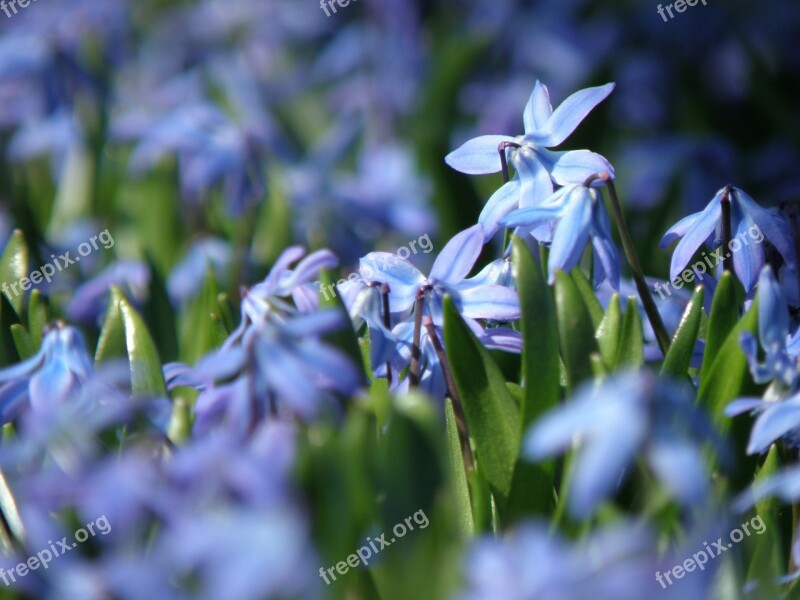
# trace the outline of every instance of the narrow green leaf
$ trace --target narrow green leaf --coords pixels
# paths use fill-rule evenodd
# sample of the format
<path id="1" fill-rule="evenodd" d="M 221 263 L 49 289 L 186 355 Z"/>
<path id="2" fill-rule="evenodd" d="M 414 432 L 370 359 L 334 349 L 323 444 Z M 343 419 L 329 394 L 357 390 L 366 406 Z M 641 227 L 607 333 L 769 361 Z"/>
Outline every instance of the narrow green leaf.
<path id="1" fill-rule="evenodd" d="M 464 322 L 450 298 L 446 297 L 444 303 L 444 338 L 457 389 L 463 404 L 470 435 L 474 439 L 477 457 L 492 491 L 499 506 L 504 507 L 510 494 L 514 468 L 520 448 L 521 431 L 518 412 L 514 400 L 508 391 L 500 371 L 487 351 Z"/>
<path id="2" fill-rule="evenodd" d="M 631 295 L 628 299 L 624 316 L 617 361 L 617 368 L 632 368 L 641 366 L 644 362 L 644 344 L 643 329 L 636 296 Z"/>
<path id="3" fill-rule="evenodd" d="M 596 336 L 601 356 L 608 371 L 614 371 L 617 366 L 617 362 L 619 351 L 619 346 L 622 333 L 622 317 L 621 304 L 619 294 L 615 293 L 612 297 L 607 310 L 600 324 L 596 331 Z"/>
<path id="4" fill-rule="evenodd" d="M 161 363 L 154 342 L 142 318 L 119 289 L 112 285 L 110 305 L 101 334 L 96 355 L 96 360 L 104 360 L 113 356 L 118 356 L 121 342 L 130 365 L 132 392 L 138 396 L 167 396 L 166 388 L 161 367 Z"/>
<path id="5" fill-rule="evenodd" d="M 561 396 L 560 372 L 558 350 L 558 339 L 557 316 L 550 289 L 540 266 L 522 241 L 515 238 L 513 244 L 513 268 L 519 294 L 522 314 L 521 323 L 524 351 L 522 358 L 522 367 L 524 392 L 520 424 L 523 431 L 541 415 L 557 405 Z"/>
<path id="6" fill-rule="evenodd" d="M 475 526 L 472 511 L 468 481 L 462 457 L 461 448 L 452 401 L 448 397 L 445 407 L 445 413 L 447 444 L 447 464 L 453 491 L 454 510 L 459 529 L 465 536 L 473 536 Z"/>
<path id="7" fill-rule="evenodd" d="M 701 380 L 698 395 L 699 403 L 707 409 L 716 423 L 725 430 L 730 421 L 722 413 L 727 404 L 742 394 L 748 383 L 752 383 L 746 358 L 740 346 L 741 333 L 748 331 L 756 335 L 758 324 L 758 297 L 752 303 L 749 310 L 729 333 L 725 341 L 715 355 L 709 354 L 707 348 L 704 357 L 704 361 L 710 361 L 711 365 L 707 370 L 707 375 Z"/>
<path id="8" fill-rule="evenodd" d="M 194 364 L 204 355 L 218 346 L 218 325 L 212 315 L 220 311 L 218 300 L 219 291 L 213 271 L 208 268 L 200 293 L 191 304 L 189 310 L 185 312 L 181 326 L 181 341 L 180 352 L 181 360 L 189 364 Z"/>
<path id="9" fill-rule="evenodd" d="M 36 354 L 39 346 L 25 328 L 20 324 L 16 323 L 11 325 L 10 330 L 17 352 L 21 360 L 24 360 Z"/>
<path id="10" fill-rule="evenodd" d="M 0 367 L 6 366 L 15 363 L 19 361 L 19 357 L 11 331 L 12 325 L 19 324 L 19 319 L 17 314 L 8 299 L 4 294 L 0 294 Z"/>
<path id="11" fill-rule="evenodd" d="M 2 286 L 2 292 L 7 298 L 19 318 L 22 313 L 24 294 L 18 282 L 29 275 L 29 251 L 23 233 L 19 230 L 15 230 L 10 237 L 0 258 L 0 286 Z"/>
<path id="12" fill-rule="evenodd" d="M 44 329 L 49 320 L 49 312 L 46 300 L 38 290 L 33 290 L 29 298 L 28 305 L 28 331 L 34 340 L 37 346 L 41 344 Z"/>
<path id="13" fill-rule="evenodd" d="M 700 375 L 701 382 L 708 375 L 714 359 L 722 347 L 729 334 L 739 321 L 740 316 L 733 277 L 730 272 L 725 272 L 719 280 L 712 302 L 706 334 L 704 355 Z"/>
<path id="14" fill-rule="evenodd" d="M 10 555 L 15 553 L 24 548 L 19 543 L 24 540 L 25 532 L 23 522 L 18 509 L 16 501 L 6 480 L 4 473 L 0 469 L 0 516 L 2 516 L 2 521 L 0 524 L 0 543 L 1 541 L 6 554 Z"/>
<path id="15" fill-rule="evenodd" d="M 165 362 L 171 362 L 178 359 L 178 341 L 175 315 L 167 289 L 165 281 L 154 260 L 148 257 L 147 261 L 151 275 L 149 286 L 148 300 L 143 309 L 143 316 L 153 334 L 159 353 Z"/>
<path id="16" fill-rule="evenodd" d="M 604 315 L 604 311 L 594 291 L 591 283 L 581 269 L 576 267 L 571 273 L 573 279 L 580 293 L 589 312 L 595 330 L 599 327 Z"/>
<path id="17" fill-rule="evenodd" d="M 661 375 L 670 376 L 677 379 L 687 376 L 702 321 L 703 311 L 704 287 L 698 286 L 695 290 L 689 303 L 686 308 L 661 369 Z"/>
<path id="18" fill-rule="evenodd" d="M 589 312 L 577 286 L 571 277 L 563 271 L 558 271 L 556 275 L 555 292 L 555 300 L 561 356 L 563 360 L 569 389 L 574 389 L 579 383 L 592 377 L 591 355 L 598 351 L 597 343 L 594 335 L 595 329 Z"/>

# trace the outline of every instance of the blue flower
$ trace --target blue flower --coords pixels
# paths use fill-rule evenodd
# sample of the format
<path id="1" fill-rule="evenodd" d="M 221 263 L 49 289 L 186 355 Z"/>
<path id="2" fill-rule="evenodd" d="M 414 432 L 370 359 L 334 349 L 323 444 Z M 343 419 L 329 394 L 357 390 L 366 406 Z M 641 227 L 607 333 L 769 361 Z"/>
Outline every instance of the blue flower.
<path id="1" fill-rule="evenodd" d="M 334 267 L 338 260 L 329 250 L 320 250 L 305 257 L 303 248 L 296 246 L 284 250 L 263 282 L 244 292 L 241 307 L 241 322 L 219 349 L 207 355 L 193 369 L 176 362 L 163 366 L 168 387 L 189 386 L 202 390 L 195 405 L 195 433 L 202 433 L 216 423 L 224 421 L 239 432 L 246 432 L 266 416 L 294 415 L 310 420 L 324 410 L 324 400 L 333 401 L 335 394 L 353 392 L 361 382 L 357 370 L 343 354 L 322 342 L 320 337 L 342 326 L 341 315 L 334 311 L 318 311 L 318 290 L 309 282 L 318 277 L 321 269 Z M 294 269 L 288 267 L 299 260 Z"/>
<path id="2" fill-rule="evenodd" d="M 20 363 L 0 370 L 0 424 L 8 423 L 24 412 L 27 404 L 34 412 L 45 413 L 73 399 L 93 373 L 93 365 L 83 337 L 79 331 L 71 327 L 59 323 L 45 335 L 40 349 L 34 356 Z"/>
<path id="3" fill-rule="evenodd" d="M 218 281 L 224 281 L 232 259 L 233 252 L 229 243 L 219 238 L 206 238 L 195 243 L 181 262 L 174 267 L 168 278 L 167 285 L 171 299 L 177 304 L 189 300 L 198 292 L 209 269 L 214 273 Z"/>
<path id="4" fill-rule="evenodd" d="M 193 105 L 179 107 L 161 118 L 155 120 L 141 135 L 130 159 L 130 170 L 135 174 L 140 174 L 151 169 L 164 157 L 175 154 L 178 160 L 181 192 L 187 202 L 194 204 L 207 197 L 212 188 L 218 184 L 222 186 L 228 209 L 232 215 L 237 215 L 263 195 L 265 186 L 262 169 L 261 142 L 259 136 L 236 124 L 216 108 L 206 103 L 197 103 Z"/>
<path id="5" fill-rule="evenodd" d="M 681 219 L 667 231 L 661 242 L 662 249 L 678 238 L 682 238 L 673 252 L 670 270 L 670 279 L 674 281 L 702 245 L 713 240 L 714 252 L 718 265 L 724 260 L 723 251 L 733 258 L 734 271 L 748 292 L 752 289 L 765 262 L 765 255 L 761 240 L 766 239 L 776 247 L 790 268 L 794 269 L 794 248 L 788 224 L 782 216 L 759 206 L 748 194 L 732 186 L 727 194 L 728 188 L 721 188 L 704 210 Z M 719 247 L 722 236 L 722 210 L 721 201 L 726 194 L 729 198 L 731 209 L 731 240 L 727 249 Z M 738 246 L 734 247 L 733 241 L 737 241 Z"/>
<path id="6" fill-rule="evenodd" d="M 548 149 L 561 144 L 596 105 L 606 98 L 614 88 L 613 83 L 598 87 L 584 89 L 571 95 L 555 110 L 551 107 L 547 87 L 537 81 L 523 113 L 525 134 L 520 136 L 486 135 L 471 139 L 449 154 L 444 160 L 453 168 L 466 174 L 488 174 L 500 171 L 502 167 L 499 154 L 502 145 L 505 159 L 514 166 L 516 174 L 490 198 L 478 219 L 484 227 L 487 241 L 496 233 L 501 219 L 515 208 L 535 207 L 554 192 L 553 184 L 563 185 L 583 183 L 589 176 L 605 171 L 613 175 L 613 167 L 601 156 L 586 150 L 555 152 Z"/>
<path id="7" fill-rule="evenodd" d="M 594 188 L 577 184 L 563 187 L 536 207 L 515 210 L 500 221 L 502 225 L 508 227 L 518 227 L 531 231 L 547 226 L 553 231 L 548 262 L 549 278 L 552 285 L 557 270 L 571 271 L 580 261 L 587 243 L 591 240 L 595 253 L 595 271 L 594 278 L 596 286 L 607 277 L 614 290 L 619 288 L 620 272 L 617 252 L 612 236 L 609 218 L 599 192 Z"/>
<path id="8" fill-rule="evenodd" d="M 150 279 L 150 272 L 148 267 L 145 263 L 137 261 L 117 261 L 90 280 L 79 286 L 75 291 L 65 310 L 70 319 L 79 323 L 92 323 L 98 321 L 106 311 L 108 303 L 108 293 L 112 285 L 119 287 L 133 303 L 140 307 L 148 295 Z"/>
<path id="9" fill-rule="evenodd" d="M 532 426 L 524 439 L 523 452 L 529 458 L 538 460 L 568 451 L 576 439 L 580 440 L 571 478 L 569 509 L 576 517 L 587 517 L 600 502 L 613 494 L 629 465 L 637 455 L 643 455 L 658 480 L 681 503 L 688 506 L 703 499 L 708 491 L 708 477 L 703 466 L 702 449 L 708 438 L 715 439 L 710 423 L 693 409 L 694 399 L 683 387 L 657 378 L 645 371 L 618 374 L 599 385 L 589 384 L 578 390 L 565 406 L 554 410 Z"/>
<path id="10" fill-rule="evenodd" d="M 482 251 L 484 239 L 482 226 L 478 224 L 455 235 L 445 246 L 432 265 L 429 276 L 422 274 L 412 263 L 393 254 L 382 252 L 372 252 L 361 259 L 359 271 L 364 281 L 375 281 L 389 284 L 389 304 L 391 313 L 403 313 L 412 308 L 421 289 L 425 294 L 425 313 L 430 314 L 437 326 L 443 325 L 442 306 L 445 295 L 450 294 L 462 315 L 474 319 L 489 319 L 499 321 L 509 321 L 519 318 L 520 310 L 516 292 L 505 286 L 485 283 L 481 278 L 466 279 Z"/>
<path id="11" fill-rule="evenodd" d="M 771 267 L 767 265 L 762 269 L 758 282 L 758 305 L 759 339 L 766 356 L 763 365 L 758 360 L 758 347 L 755 336 L 749 332 L 742 332 L 741 345 L 749 363 L 751 372 L 756 383 L 765 383 L 775 379 L 790 388 L 798 378 L 798 355 L 790 347 L 789 316 L 787 304 L 781 287 L 774 277 Z"/>

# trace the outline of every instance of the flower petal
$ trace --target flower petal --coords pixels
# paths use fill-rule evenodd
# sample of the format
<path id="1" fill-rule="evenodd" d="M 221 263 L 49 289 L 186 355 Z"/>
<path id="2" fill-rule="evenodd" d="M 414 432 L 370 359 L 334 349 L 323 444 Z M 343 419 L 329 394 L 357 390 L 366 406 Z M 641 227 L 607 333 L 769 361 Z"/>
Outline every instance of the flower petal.
<path id="1" fill-rule="evenodd" d="M 439 281 L 450 285 L 454 285 L 462 281 L 470 272 L 481 253 L 484 242 L 484 228 L 480 223 L 455 235 L 445 246 L 437 257 L 431 269 L 429 279 Z"/>
<path id="2" fill-rule="evenodd" d="M 459 302 L 462 315 L 470 318 L 489 319 L 499 321 L 508 321 L 517 319 L 520 315 L 520 310 L 518 296 L 515 291 L 505 287 L 496 285 L 475 286 L 465 289 L 458 289 Z"/>
<path id="3" fill-rule="evenodd" d="M 519 206 L 521 188 L 518 174 L 516 175 L 510 181 L 499 188 L 490 198 L 479 215 L 478 222 L 484 226 L 484 241 L 488 241 L 493 237 L 500 227 L 500 220 Z"/>
<path id="4" fill-rule="evenodd" d="M 514 137 L 499 135 L 484 135 L 469 140 L 445 157 L 445 162 L 454 169 L 466 174 L 476 175 L 496 173 L 502 169 L 498 149 L 499 144 L 504 141 L 514 142 Z"/>
<path id="5" fill-rule="evenodd" d="M 602 86 L 587 88 L 574 93 L 564 100 L 552 114 L 537 137 L 540 144 L 547 147 L 557 146 L 565 140 L 597 105 L 601 102 L 613 91 L 615 84 L 611 83 Z"/>
<path id="6" fill-rule="evenodd" d="M 549 92 L 546 86 L 537 80 L 524 110 L 523 115 L 524 126 L 526 134 L 533 134 L 543 128 L 552 114 L 553 110 L 549 98 Z"/>
<path id="7" fill-rule="evenodd" d="M 559 185 L 580 184 L 584 183 L 589 176 L 604 172 L 608 172 L 613 178 L 615 174 L 613 166 L 602 156 L 588 150 L 576 150 L 564 152 L 549 152 L 552 165 L 550 169 L 550 174 L 553 180 Z"/>
<path id="8" fill-rule="evenodd" d="M 695 253 L 714 231 L 721 218 L 721 207 L 718 194 L 700 214 L 697 219 L 678 244 L 673 253 L 670 270 L 670 280 L 674 281 L 692 258 Z"/>

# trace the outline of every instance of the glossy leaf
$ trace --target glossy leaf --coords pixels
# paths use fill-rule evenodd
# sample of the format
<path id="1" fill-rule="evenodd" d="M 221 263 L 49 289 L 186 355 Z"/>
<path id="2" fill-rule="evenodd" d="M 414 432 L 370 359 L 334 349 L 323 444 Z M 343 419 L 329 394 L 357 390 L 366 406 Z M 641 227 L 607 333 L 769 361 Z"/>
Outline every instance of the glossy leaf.
<path id="1" fill-rule="evenodd" d="M 566 372 L 568 387 L 572 389 L 581 382 L 592 377 L 591 355 L 598 351 L 597 343 L 594 335 L 595 328 L 592 322 L 590 314 L 576 284 L 568 274 L 559 270 L 556 274 L 555 291 L 555 299 L 560 349 Z"/>
<path id="2" fill-rule="evenodd" d="M 448 296 L 444 303 L 445 326 L 444 331 L 445 342 L 455 381 L 464 409 L 470 436 L 474 439 L 477 457 L 496 500 L 501 507 L 505 506 L 510 493 L 515 464 L 520 451 L 521 429 L 519 425 L 519 413 L 499 369 L 487 351 L 464 322 L 451 300 Z"/>
<path id="3" fill-rule="evenodd" d="M 537 418 L 558 404 L 561 396 L 561 389 L 559 368 L 557 316 L 550 289 L 540 266 L 522 241 L 514 238 L 513 265 L 522 313 L 521 322 L 524 350 L 522 357 L 523 383 L 524 391 L 521 415 L 521 425 L 522 431 Z"/>
<path id="4" fill-rule="evenodd" d="M 703 313 L 704 287 L 698 286 L 695 290 L 689 303 L 686 308 L 661 369 L 661 374 L 675 378 L 681 378 L 687 375 L 700 329 Z"/>

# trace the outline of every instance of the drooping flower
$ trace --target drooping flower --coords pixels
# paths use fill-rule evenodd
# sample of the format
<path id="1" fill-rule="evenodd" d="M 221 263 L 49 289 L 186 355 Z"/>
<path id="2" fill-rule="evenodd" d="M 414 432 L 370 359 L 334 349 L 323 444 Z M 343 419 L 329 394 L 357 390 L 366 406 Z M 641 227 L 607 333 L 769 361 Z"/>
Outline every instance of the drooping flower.
<path id="1" fill-rule="evenodd" d="M 218 422 L 225 422 L 235 430 L 245 434 L 265 418 L 287 415 L 310 419 L 327 410 L 335 410 L 335 395 L 352 393 L 362 381 L 351 361 L 339 351 L 323 342 L 320 338 L 344 325 L 338 311 L 318 311 L 316 288 L 308 282 L 319 276 L 320 269 L 335 266 L 337 259 L 328 250 L 320 250 L 303 258 L 304 250 L 300 247 L 292 247 L 283 252 L 264 281 L 245 291 L 241 306 L 241 322 L 219 349 L 202 358 L 193 369 L 179 363 L 165 364 L 164 371 L 169 389 L 186 384 L 202 391 L 195 404 L 195 432 L 201 434 Z M 288 267 L 299 260 L 294 270 Z"/>
<path id="2" fill-rule="evenodd" d="M 4 424 L 13 420 L 28 408 L 36 412 L 44 413 L 73 399 L 94 371 L 92 362 L 82 334 L 78 330 L 59 322 L 45 335 L 40 349 L 35 355 L 22 362 L 0 370 L 0 424 Z"/>
<path id="3" fill-rule="evenodd" d="M 613 83 L 598 87 L 584 89 L 571 95 L 555 110 L 551 107 L 547 87 L 537 81 L 523 113 L 525 134 L 520 136 L 486 135 L 469 140 L 445 158 L 446 162 L 456 170 L 469 174 L 487 174 L 499 172 L 502 168 L 499 152 L 502 143 L 506 161 L 514 166 L 517 173 L 490 198 L 478 219 L 485 229 L 485 240 L 491 238 L 497 231 L 502 218 L 516 208 L 534 207 L 554 193 L 553 184 L 564 185 L 583 183 L 589 176 L 605 171 L 613 176 L 614 170 L 604 157 L 586 150 L 558 152 L 548 149 L 560 145 L 569 136 L 594 107 L 607 97 L 615 87 Z"/>
<path id="4" fill-rule="evenodd" d="M 704 243 L 714 247 L 718 265 L 725 258 L 732 256 L 734 271 L 748 292 L 752 289 L 765 263 L 765 252 L 761 242 L 765 239 L 772 243 L 790 267 L 795 269 L 794 250 L 788 223 L 781 215 L 761 207 L 746 193 L 735 187 L 721 188 L 703 211 L 687 216 L 671 227 L 662 238 L 661 247 L 665 247 L 677 239 L 682 238 L 673 251 L 669 278 L 674 281 Z M 730 203 L 731 223 L 731 240 L 728 248 L 722 248 L 722 201 L 726 197 Z"/>
<path id="5" fill-rule="evenodd" d="M 788 307 L 781 287 L 775 278 L 771 267 L 767 265 L 761 271 L 758 282 L 758 304 L 759 342 L 765 353 L 765 361 L 762 365 L 758 360 L 758 342 L 751 332 L 742 332 L 741 345 L 749 363 L 751 372 L 756 383 L 765 383 L 774 379 L 791 388 L 798 377 L 798 356 L 789 345 L 793 338 L 790 336 Z"/>
<path id="6" fill-rule="evenodd" d="M 449 294 L 463 316 L 474 319 L 489 319 L 499 321 L 508 321 L 518 319 L 520 312 L 516 291 L 504 286 L 485 282 L 482 278 L 475 280 L 466 278 L 482 252 L 484 238 L 482 225 L 478 224 L 455 235 L 445 246 L 434 262 L 427 277 L 409 261 L 387 252 L 372 252 L 361 259 L 359 271 L 364 281 L 375 281 L 389 285 L 389 304 L 391 313 L 403 313 L 412 308 L 421 289 L 425 292 L 425 312 L 431 315 L 437 327 L 442 324 L 442 306 L 445 295 Z"/>
<path id="7" fill-rule="evenodd" d="M 610 221 L 600 194 L 595 188 L 578 184 L 563 187 L 536 207 L 515 210 L 500 221 L 503 226 L 520 228 L 531 231 L 547 226 L 552 230 L 552 239 L 548 261 L 549 280 L 552 285 L 557 270 L 571 271 L 580 261 L 587 244 L 590 240 L 595 252 L 594 271 L 595 286 L 607 278 L 614 289 L 619 289 L 620 270 L 616 248 L 612 237 Z"/>

